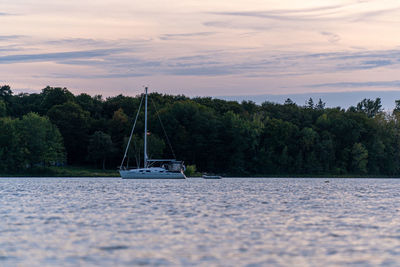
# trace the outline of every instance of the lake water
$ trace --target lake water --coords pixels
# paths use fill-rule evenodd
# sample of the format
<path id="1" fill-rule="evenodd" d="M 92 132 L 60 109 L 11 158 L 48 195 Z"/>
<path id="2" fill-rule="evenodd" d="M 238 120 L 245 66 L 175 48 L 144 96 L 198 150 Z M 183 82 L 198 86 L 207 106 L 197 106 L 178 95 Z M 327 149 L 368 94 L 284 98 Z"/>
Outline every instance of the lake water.
<path id="1" fill-rule="evenodd" d="M 400 266 L 400 180 L 392 179 L 233 179 L 211 180 L 195 179 L 162 181 L 124 180 L 117 178 L 0 178 L 0 266 L 192 266 Z"/>

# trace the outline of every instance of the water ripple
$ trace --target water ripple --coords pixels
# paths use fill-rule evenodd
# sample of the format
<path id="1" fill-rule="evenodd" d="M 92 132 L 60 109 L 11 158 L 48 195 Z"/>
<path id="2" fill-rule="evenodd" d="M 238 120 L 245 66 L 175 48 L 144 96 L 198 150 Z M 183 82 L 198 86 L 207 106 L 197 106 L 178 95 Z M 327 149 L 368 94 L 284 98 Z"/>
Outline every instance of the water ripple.
<path id="1" fill-rule="evenodd" d="M 9 266 L 115 266 L 330 266 L 400 266 L 400 217 L 398 205 L 400 201 L 400 180 L 389 179 L 224 179 L 217 181 L 190 179 L 182 181 L 139 181 L 110 178 L 87 179 L 83 178 L 0 178 L 0 265 Z"/>

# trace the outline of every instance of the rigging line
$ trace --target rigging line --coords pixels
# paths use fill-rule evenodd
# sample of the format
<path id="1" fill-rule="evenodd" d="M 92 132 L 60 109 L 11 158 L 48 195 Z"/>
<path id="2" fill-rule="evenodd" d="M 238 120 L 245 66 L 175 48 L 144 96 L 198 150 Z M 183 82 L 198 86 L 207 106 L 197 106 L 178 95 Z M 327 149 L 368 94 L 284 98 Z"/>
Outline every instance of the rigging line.
<path id="1" fill-rule="evenodd" d="M 139 114 L 142 104 L 144 98 L 144 94 L 142 94 L 142 96 L 138 111 L 136 115 L 136 116 L 133 127 L 132 128 L 130 136 L 128 142 L 123 159 L 122 160 L 120 167 L 121 170 L 126 157 L 130 144 L 133 134 L 134 130 Z"/>
<path id="2" fill-rule="evenodd" d="M 134 147 L 136 154 L 135 158 L 136 162 L 137 168 L 140 168 L 140 153 L 137 148 L 137 147 L 136 143 L 137 145 L 136 138 L 133 143 L 134 143 Z"/>
<path id="3" fill-rule="evenodd" d="M 152 98 L 150 98 L 156 112 L 157 116 L 159 120 L 165 136 L 167 140 L 168 144 L 170 148 L 174 158 L 176 159 L 176 155 L 175 154 L 170 141 L 164 127 L 160 117 L 158 111 L 154 102 Z"/>

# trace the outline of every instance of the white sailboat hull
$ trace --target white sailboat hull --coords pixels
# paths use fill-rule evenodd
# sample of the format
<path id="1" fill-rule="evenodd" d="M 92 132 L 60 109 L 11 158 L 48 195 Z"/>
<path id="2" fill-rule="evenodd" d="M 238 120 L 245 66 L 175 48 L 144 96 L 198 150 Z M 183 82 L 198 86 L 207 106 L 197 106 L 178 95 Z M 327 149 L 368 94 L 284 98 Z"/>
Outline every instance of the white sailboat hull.
<path id="1" fill-rule="evenodd" d="M 144 168 L 142 169 L 120 170 L 120 174 L 123 179 L 186 179 L 186 176 L 182 173 L 184 172 L 173 172 L 165 171 L 164 169 L 160 170 L 162 168 Z"/>

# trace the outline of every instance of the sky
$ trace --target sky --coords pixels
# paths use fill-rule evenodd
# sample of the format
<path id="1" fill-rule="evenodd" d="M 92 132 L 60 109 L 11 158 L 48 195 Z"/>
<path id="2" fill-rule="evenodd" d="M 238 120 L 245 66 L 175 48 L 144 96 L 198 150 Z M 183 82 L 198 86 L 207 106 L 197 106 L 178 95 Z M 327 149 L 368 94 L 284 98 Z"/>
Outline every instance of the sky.
<path id="1" fill-rule="evenodd" d="M 75 94 L 86 93 L 93 95 L 113 96 L 118 94 L 135 95 L 141 93 L 143 85 L 149 86 L 152 91 L 171 94 L 184 94 L 190 96 L 232 96 L 346 92 L 355 91 L 400 91 L 400 0 L 311 0 L 307 1 L 289 0 L 163 0 L 92 0 L 0 0 L 0 84 L 9 84 L 15 92 L 38 92 L 47 85 L 66 87 Z"/>

